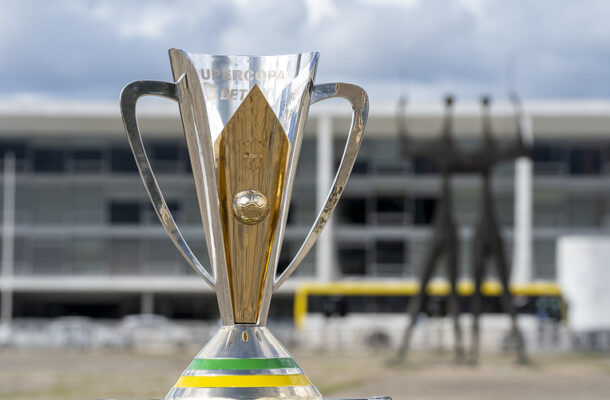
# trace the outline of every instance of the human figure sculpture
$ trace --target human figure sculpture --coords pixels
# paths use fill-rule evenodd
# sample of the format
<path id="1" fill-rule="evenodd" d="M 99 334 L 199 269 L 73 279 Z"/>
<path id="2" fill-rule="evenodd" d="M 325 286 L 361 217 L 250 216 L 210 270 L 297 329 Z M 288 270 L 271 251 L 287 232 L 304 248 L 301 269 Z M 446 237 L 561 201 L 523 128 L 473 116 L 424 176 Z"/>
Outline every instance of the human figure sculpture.
<path id="1" fill-rule="evenodd" d="M 441 176 L 441 191 L 434 219 L 434 228 L 424 260 L 420 282 L 420 291 L 411 301 L 408 309 L 409 321 L 394 361 L 401 362 L 406 358 L 418 314 L 425 310 L 429 297 L 425 289 L 432 278 L 441 255 L 445 255 L 447 260 L 447 269 L 450 286 L 449 309 L 452 315 L 455 338 L 455 361 L 460 362 L 465 360 L 459 316 L 459 301 L 457 291 L 458 261 L 459 257 L 459 242 L 452 203 L 451 177 L 457 173 L 468 173 L 480 175 L 482 183 L 481 196 L 478 219 L 472 244 L 473 259 L 474 293 L 472 297 L 473 322 L 472 327 L 472 341 L 469 361 L 474 364 L 478 362 L 480 339 L 479 317 L 482 309 L 482 284 L 486 269 L 486 260 L 491 258 L 495 263 L 503 290 L 502 299 L 504 307 L 511 317 L 511 330 L 516 344 L 518 361 L 522 363 L 527 361 L 524 342 L 516 321 L 516 312 L 509 289 L 510 270 L 506 258 L 499 225 L 495 211 L 491 185 L 491 175 L 493 168 L 503 162 L 527 155 L 528 151 L 521 130 L 521 110 L 517 98 L 513 97 L 518 122 L 516 143 L 510 146 L 502 147 L 497 144 L 491 133 L 491 122 L 488 97 L 482 97 L 483 115 L 483 139 L 481 145 L 473 151 L 468 152 L 458 148 L 452 136 L 452 114 L 453 98 L 448 95 L 445 99 L 446 108 L 441 138 L 425 144 L 416 144 L 410 140 L 404 113 L 406 100 L 400 100 L 397 122 L 401 155 L 408 158 L 418 157 L 428 161 L 437 167 Z"/>
<path id="2" fill-rule="evenodd" d="M 492 261 L 496 268 L 498 277 L 502 287 L 501 299 L 504 309 L 510 316 L 512 333 L 519 363 L 527 363 L 527 358 L 524 340 L 517 323 L 516 311 L 510 291 L 510 268 L 507 262 L 503 241 L 501 235 L 501 228 L 495 208 L 491 179 L 493 169 L 504 162 L 529 155 L 529 151 L 524 140 L 520 122 L 522 117 L 520 104 L 515 95 L 512 99 L 517 117 L 517 141 L 511 145 L 503 147 L 499 146 L 492 134 L 489 96 L 481 97 L 483 139 L 481 145 L 467 160 L 471 161 L 471 169 L 481 177 L 481 188 L 478 218 L 472 242 L 472 256 L 474 287 L 471 306 L 473 317 L 470 362 L 476 364 L 479 358 L 480 338 L 480 330 L 479 319 L 482 308 L 482 284 L 489 264 L 485 261 Z"/>
<path id="3" fill-rule="evenodd" d="M 453 317 L 453 326 L 455 338 L 455 358 L 458 362 L 464 360 L 464 353 L 461 328 L 459 322 L 459 301 L 457 291 L 457 286 L 459 251 L 459 244 L 452 200 L 451 176 L 463 162 L 460 158 L 460 153 L 452 136 L 453 96 L 445 96 L 445 113 L 441 137 L 428 143 L 414 143 L 409 136 L 404 114 L 406 100 L 402 99 L 399 104 L 398 125 L 400 149 L 402 156 L 412 158 L 417 157 L 432 163 L 438 170 L 441 176 L 441 193 L 435 212 L 433 233 L 424 259 L 419 292 L 410 302 L 408 312 L 410 319 L 395 360 L 399 362 L 406 358 L 418 314 L 424 310 L 429 298 L 426 288 L 432 278 L 440 257 L 445 255 L 448 276 L 451 289 L 449 296 L 448 307 L 449 311 Z"/>

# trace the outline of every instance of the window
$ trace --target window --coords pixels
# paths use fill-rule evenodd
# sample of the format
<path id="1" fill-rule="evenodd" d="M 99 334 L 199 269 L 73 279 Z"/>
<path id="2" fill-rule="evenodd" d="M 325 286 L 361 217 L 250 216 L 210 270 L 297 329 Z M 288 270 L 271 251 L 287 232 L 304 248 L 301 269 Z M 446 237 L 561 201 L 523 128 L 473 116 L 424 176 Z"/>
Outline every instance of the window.
<path id="1" fill-rule="evenodd" d="M 435 174 L 439 173 L 438 168 L 432 163 L 428 160 L 420 157 L 413 157 L 412 165 L 413 173 L 417 175 L 424 174 Z"/>
<path id="2" fill-rule="evenodd" d="M 282 244 L 281 250 L 280 252 L 277 270 L 277 275 L 278 275 L 285 271 L 294 256 L 291 246 L 290 242 L 285 240 Z"/>
<path id="3" fill-rule="evenodd" d="M 559 174 L 565 172 L 567 165 L 567 151 L 564 147 L 557 145 L 551 145 L 547 143 L 538 143 L 534 145 L 533 152 L 534 166 L 535 174 Z"/>
<path id="4" fill-rule="evenodd" d="M 101 263 L 104 253 L 104 241 L 101 239 L 77 238 L 71 242 L 71 249 L 70 260 L 72 264 L 72 272 L 76 274 L 99 274 L 103 272 L 101 269 Z"/>
<path id="5" fill-rule="evenodd" d="M 376 199 L 376 223 L 382 225 L 404 225 L 405 221 L 405 199 L 403 196 L 395 195 L 379 195 Z"/>
<path id="6" fill-rule="evenodd" d="M 367 219 L 366 208 L 366 198 L 342 198 L 338 205 L 339 210 L 338 211 L 340 218 L 341 223 L 350 224 L 365 224 Z"/>
<path id="7" fill-rule="evenodd" d="M 63 261 L 63 243 L 61 240 L 51 239 L 46 239 L 42 240 L 34 240 L 32 247 L 32 269 L 34 274 L 39 275 L 56 275 L 62 273 Z"/>
<path id="8" fill-rule="evenodd" d="M 142 244 L 145 244 L 146 250 L 144 261 L 144 266 L 146 273 L 154 275 L 170 275 L 175 273 L 179 262 L 178 258 L 179 254 L 173 243 L 165 238 L 158 239 L 150 239 Z"/>
<path id="9" fill-rule="evenodd" d="M 366 252 L 365 243 L 340 243 L 338 246 L 338 259 L 341 273 L 346 276 L 360 276 L 366 274 Z"/>
<path id="10" fill-rule="evenodd" d="M 178 145 L 172 142 L 164 142 L 162 143 L 156 143 L 151 145 L 152 163 L 153 169 L 160 172 L 176 172 L 181 169 L 179 161 L 180 161 L 181 153 Z"/>
<path id="11" fill-rule="evenodd" d="M 130 149 L 125 147 L 113 147 L 111 150 L 111 168 L 113 172 L 126 173 L 137 172 L 137 169 L 132 153 Z"/>
<path id="12" fill-rule="evenodd" d="M 141 220 L 141 207 L 138 202 L 118 201 L 113 201 L 110 205 L 110 222 L 113 224 L 139 224 Z"/>
<path id="13" fill-rule="evenodd" d="M 573 227 L 588 228 L 596 228 L 601 225 L 603 217 L 603 199 L 595 197 L 591 198 L 580 197 L 568 198 L 568 209 L 569 225 Z"/>
<path id="14" fill-rule="evenodd" d="M 73 172 L 78 173 L 85 173 L 98 172 L 102 171 L 103 167 L 103 153 L 101 149 L 74 149 L 71 154 L 72 162 L 72 166 Z"/>
<path id="15" fill-rule="evenodd" d="M 366 160 L 362 160 L 356 159 L 352 170 L 352 174 L 357 175 L 364 175 L 368 173 L 369 168 L 369 164 Z"/>
<path id="16" fill-rule="evenodd" d="M 72 186 L 70 191 L 68 207 L 68 211 L 72 216 L 72 221 L 77 224 L 96 224 L 103 223 L 104 217 L 104 207 L 102 191 L 101 187 L 98 185 L 79 185 L 77 186 Z"/>
<path id="17" fill-rule="evenodd" d="M 406 253 L 406 249 L 405 242 L 401 240 L 380 240 L 375 243 L 376 257 L 376 262 L 371 272 L 375 276 L 401 276 L 405 275 Z"/>
<path id="18" fill-rule="evenodd" d="M 419 198 L 415 198 L 413 206 L 414 208 L 414 218 L 413 223 L 416 225 L 430 225 L 433 221 L 437 203 L 437 200 L 433 198 L 423 197 Z"/>
<path id="19" fill-rule="evenodd" d="M 40 149 L 34 151 L 34 170 L 37 172 L 62 172 L 64 169 L 64 156 L 62 150 L 48 149 Z"/>
<path id="20" fill-rule="evenodd" d="M 601 151 L 598 149 L 573 148 L 570 152 L 570 159 L 569 170 L 571 175 L 591 174 L 596 175 L 601 174 Z"/>
<path id="21" fill-rule="evenodd" d="M 403 264 L 405 261 L 405 245 L 403 241 L 391 240 L 384 240 L 382 241 L 377 241 L 375 245 L 376 245 L 376 262 L 380 264 Z"/>
<path id="22" fill-rule="evenodd" d="M 111 239 L 109 242 L 109 250 L 107 253 L 108 260 L 107 261 L 111 274 L 121 275 L 132 274 L 137 274 L 140 261 L 139 259 L 140 247 L 139 249 L 140 242 L 136 239 L 129 239 L 122 238 L 118 239 Z"/>
<path id="23" fill-rule="evenodd" d="M 533 264 L 535 267 L 534 278 L 537 279 L 549 280 L 555 279 L 555 240 L 534 240 L 534 244 L 533 248 L 534 252 L 534 260 Z"/>
<path id="24" fill-rule="evenodd" d="M 64 214 L 69 206 L 66 203 L 66 197 L 70 195 L 66 190 L 65 186 L 50 186 L 46 185 L 43 187 L 28 187 L 25 195 L 32 196 L 25 200 L 25 204 L 24 211 L 32 217 L 35 224 L 46 225 L 60 224 L 68 219 Z"/>

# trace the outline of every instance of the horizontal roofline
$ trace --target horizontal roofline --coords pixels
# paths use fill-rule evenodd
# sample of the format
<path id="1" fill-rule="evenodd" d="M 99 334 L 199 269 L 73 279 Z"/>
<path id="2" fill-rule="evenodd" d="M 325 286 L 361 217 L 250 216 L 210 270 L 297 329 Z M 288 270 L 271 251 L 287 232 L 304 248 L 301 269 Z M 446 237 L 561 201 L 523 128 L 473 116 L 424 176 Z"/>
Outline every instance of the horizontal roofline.
<path id="1" fill-rule="evenodd" d="M 0 98 L 0 116 L 83 116 L 115 116 L 120 112 L 118 97 L 116 101 L 73 100 L 46 98 Z M 524 108 L 529 114 L 545 116 L 560 115 L 610 115 L 610 99 L 549 99 L 547 100 L 531 100 L 523 101 Z M 139 112 L 143 115 L 166 117 L 176 116 L 178 111 L 177 105 L 173 102 L 165 99 L 148 99 L 139 106 Z M 350 114 L 350 110 L 338 99 L 332 104 L 317 104 L 311 108 L 310 114 L 314 116 L 326 114 L 341 116 Z M 424 103 L 413 102 L 407 106 L 407 113 L 422 115 L 438 116 L 443 114 L 443 108 L 441 102 L 437 104 L 428 102 Z M 371 102 L 370 113 L 377 117 L 393 116 L 396 111 L 396 102 Z M 455 115 L 478 115 L 480 111 L 480 105 L 474 101 L 457 102 L 454 109 Z M 497 114 L 512 114 L 513 110 L 509 102 L 503 100 L 492 103 L 492 113 Z"/>

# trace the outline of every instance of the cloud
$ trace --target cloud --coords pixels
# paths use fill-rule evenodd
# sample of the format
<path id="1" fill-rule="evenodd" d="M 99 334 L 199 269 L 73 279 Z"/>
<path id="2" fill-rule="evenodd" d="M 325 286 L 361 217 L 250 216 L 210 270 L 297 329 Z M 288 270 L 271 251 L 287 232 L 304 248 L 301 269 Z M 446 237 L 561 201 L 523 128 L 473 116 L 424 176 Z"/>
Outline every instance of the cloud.
<path id="1" fill-rule="evenodd" d="M 424 98 L 436 98 L 449 90 L 465 98 L 487 92 L 497 96 L 504 95 L 508 86 L 514 86 L 527 98 L 610 97 L 610 25 L 606 22 L 610 4 L 603 1 L 574 2 L 565 0 L 505 1 L 462 0 L 453 2 L 437 0 L 383 1 L 361 0 L 308 0 L 296 1 L 244 0 L 224 1 L 218 0 L 134 1 L 62 0 L 43 2 L 9 0 L 2 3 L 4 10 L 0 15 L 0 97 L 26 93 L 60 97 L 95 99 L 115 99 L 123 85 L 135 79 L 171 79 L 167 49 L 177 47 L 196 52 L 232 54 L 276 54 L 315 50 L 322 51 L 317 81 L 352 81 L 370 90 L 372 100 L 391 100 L 403 91 L 409 90 Z"/>

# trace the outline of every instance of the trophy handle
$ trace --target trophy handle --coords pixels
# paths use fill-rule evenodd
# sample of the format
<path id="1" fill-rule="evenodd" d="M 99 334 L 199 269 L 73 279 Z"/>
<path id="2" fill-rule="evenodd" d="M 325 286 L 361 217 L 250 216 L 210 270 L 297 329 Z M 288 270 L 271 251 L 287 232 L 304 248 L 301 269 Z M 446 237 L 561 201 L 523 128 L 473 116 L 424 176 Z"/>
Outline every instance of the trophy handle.
<path id="1" fill-rule="evenodd" d="M 310 105 L 326 99 L 337 97 L 346 99 L 351 103 L 353 112 L 351 127 L 346 143 L 343 155 L 332 186 L 326 199 L 325 205 L 319 213 L 311 229 L 294 258 L 284 272 L 274 281 L 273 290 L 277 290 L 296 269 L 310 250 L 328 221 L 337 204 L 343 192 L 345 185 L 354 165 L 356 157 L 360 147 L 368 115 L 368 97 L 365 91 L 358 86 L 345 83 L 328 83 L 314 86 L 312 91 Z"/>
<path id="2" fill-rule="evenodd" d="M 139 98 L 148 95 L 158 96 L 168 98 L 180 102 L 177 86 L 173 83 L 160 81 L 136 81 L 127 85 L 121 92 L 120 103 L 123 122 L 128 138 L 139 172 L 156 213 L 167 233 L 180 252 L 191 266 L 211 287 L 215 289 L 215 281 L 195 256 L 186 242 L 174 220 L 155 178 L 144 147 L 136 116 L 136 105 Z"/>

